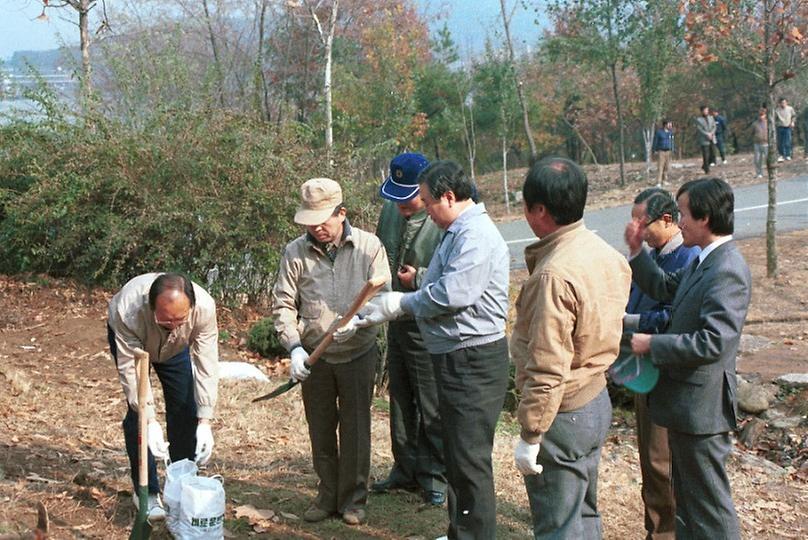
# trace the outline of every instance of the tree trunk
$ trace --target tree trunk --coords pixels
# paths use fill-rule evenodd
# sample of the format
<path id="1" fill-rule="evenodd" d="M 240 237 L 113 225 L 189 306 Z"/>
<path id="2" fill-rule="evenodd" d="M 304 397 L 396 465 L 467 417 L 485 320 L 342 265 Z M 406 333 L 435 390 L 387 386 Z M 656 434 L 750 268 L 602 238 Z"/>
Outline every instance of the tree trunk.
<path id="1" fill-rule="evenodd" d="M 649 125 L 644 127 L 642 131 L 643 137 L 645 156 L 645 170 L 646 180 L 650 181 L 651 175 L 650 176 L 652 153 L 652 148 L 654 133 L 654 125 L 653 122 Z"/>
<path id="2" fill-rule="evenodd" d="M 79 15 L 80 42 L 82 61 L 82 74 L 81 87 L 82 97 L 85 101 L 85 105 L 89 101 L 92 90 L 92 84 L 91 80 L 92 72 L 91 68 L 90 51 L 89 18 L 90 0 L 81 0 L 78 11 Z"/>
<path id="3" fill-rule="evenodd" d="M 776 147 L 776 138 L 774 117 L 775 111 L 775 68 L 772 55 L 771 34 L 775 26 L 775 16 L 773 7 L 769 0 L 765 4 L 765 11 L 766 21 L 764 27 L 764 41 L 767 50 L 765 55 L 767 80 L 767 123 L 768 149 L 767 158 L 768 192 L 766 229 L 766 244 L 767 278 L 776 278 L 778 273 L 778 266 L 776 246 L 776 196 L 777 188 Z"/>
<path id="4" fill-rule="evenodd" d="M 269 121 L 268 92 L 266 81 L 263 68 L 264 60 L 264 44 L 265 18 L 267 7 L 267 0 L 261 0 L 260 4 L 258 22 L 258 46 L 256 55 L 254 79 L 253 100 L 255 112 L 261 120 Z"/>
<path id="5" fill-rule="evenodd" d="M 504 190 L 505 204 L 506 214 L 510 215 L 510 205 L 509 186 L 508 179 L 507 156 L 507 139 L 505 134 L 503 131 L 502 138 L 502 157 L 503 179 L 503 186 Z"/>
<path id="6" fill-rule="evenodd" d="M 537 150 L 529 120 L 528 109 L 525 100 L 523 89 L 523 83 L 517 73 L 515 63 L 515 57 L 509 28 L 510 18 L 506 12 L 505 0 L 500 0 L 501 11 L 507 46 L 509 54 L 509 65 L 514 75 L 518 100 L 521 108 L 523 120 L 523 124 L 530 151 L 530 164 L 534 163 L 538 157 Z"/>
<path id="7" fill-rule="evenodd" d="M 619 133 L 619 148 L 620 180 L 620 187 L 625 186 L 625 174 L 624 170 L 625 164 L 624 141 L 624 130 L 622 109 L 622 105 L 619 93 L 618 79 L 616 69 L 616 63 L 610 63 L 610 69 L 612 81 L 613 92 L 616 108 Z"/>
<path id="8" fill-rule="evenodd" d="M 328 32 L 324 31 L 314 7 L 310 3 L 306 3 L 319 35 L 321 41 L 325 48 L 325 57 L 324 80 L 323 86 L 325 101 L 325 117 L 326 121 L 325 132 L 325 142 L 327 163 L 330 169 L 332 165 L 333 134 L 332 99 L 332 58 L 333 40 L 335 31 L 339 0 L 332 1 Z"/>
<path id="9" fill-rule="evenodd" d="M 329 24 L 329 29 L 325 46 L 326 61 L 324 81 L 324 89 L 326 105 L 326 122 L 325 141 L 328 167 L 331 168 L 332 164 L 333 136 L 332 95 L 332 57 L 333 41 L 335 30 L 339 0 L 333 0 Z"/>
<path id="10" fill-rule="evenodd" d="M 210 16 L 208 4 L 208 0 L 203 0 L 203 6 L 207 28 L 212 49 L 212 53 L 214 58 L 214 68 L 217 81 L 219 96 L 219 100 L 222 107 L 225 107 L 224 80 L 218 46 Z"/>
<path id="11" fill-rule="evenodd" d="M 463 123 L 464 133 L 463 131 L 465 145 L 470 168 L 470 176 L 473 182 L 475 178 L 476 141 L 473 113 L 473 104 L 468 106 L 469 112 L 469 120 L 467 120 L 466 113 L 466 98 L 458 87 L 458 91 L 461 113 L 461 118 Z"/>
<path id="12" fill-rule="evenodd" d="M 562 116 L 562 121 L 567 124 L 573 132 L 589 154 L 595 166 L 599 167 L 598 160 L 594 152 L 591 147 L 584 138 L 580 132 L 566 117 Z"/>

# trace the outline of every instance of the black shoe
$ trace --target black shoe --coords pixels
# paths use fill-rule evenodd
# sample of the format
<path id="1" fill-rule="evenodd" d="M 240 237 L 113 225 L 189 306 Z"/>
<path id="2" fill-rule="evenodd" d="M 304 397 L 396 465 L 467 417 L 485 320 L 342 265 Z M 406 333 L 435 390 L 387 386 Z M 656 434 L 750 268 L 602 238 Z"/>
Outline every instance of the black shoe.
<path id="1" fill-rule="evenodd" d="M 397 479 L 388 477 L 384 480 L 378 481 L 373 483 L 370 488 L 371 492 L 376 493 L 385 493 L 389 491 L 398 489 L 408 491 L 417 491 L 417 485 L 413 483 L 409 483 L 398 480 Z"/>
<path id="2" fill-rule="evenodd" d="M 424 491 L 423 495 L 423 499 L 426 504 L 434 506 L 442 506 L 446 501 L 446 497 L 445 493 L 438 491 Z"/>

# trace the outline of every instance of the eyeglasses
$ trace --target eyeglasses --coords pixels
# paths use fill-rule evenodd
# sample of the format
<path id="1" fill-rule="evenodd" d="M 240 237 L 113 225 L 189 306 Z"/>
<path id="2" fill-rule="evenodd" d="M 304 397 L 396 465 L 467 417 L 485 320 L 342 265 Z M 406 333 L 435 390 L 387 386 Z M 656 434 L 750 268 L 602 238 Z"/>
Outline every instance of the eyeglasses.
<path id="1" fill-rule="evenodd" d="M 155 312 L 154 319 L 155 323 L 160 326 L 176 328 L 185 324 L 189 321 L 190 317 L 190 310 L 184 317 L 180 318 L 165 320 L 159 320 Z"/>

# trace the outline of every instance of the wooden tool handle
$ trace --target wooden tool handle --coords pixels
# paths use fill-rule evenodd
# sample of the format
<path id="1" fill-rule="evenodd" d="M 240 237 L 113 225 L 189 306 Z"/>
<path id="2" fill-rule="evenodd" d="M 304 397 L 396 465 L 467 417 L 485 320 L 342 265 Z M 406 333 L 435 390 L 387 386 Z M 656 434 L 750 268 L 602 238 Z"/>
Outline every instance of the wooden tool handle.
<path id="1" fill-rule="evenodd" d="M 354 300 L 347 312 L 343 314 L 342 318 L 336 320 L 329 327 L 325 336 L 310 355 L 306 363 L 310 367 L 314 365 L 333 340 L 333 332 L 347 324 L 378 291 L 383 287 L 387 280 L 382 277 L 375 277 L 367 281 Z"/>
<path id="2" fill-rule="evenodd" d="M 139 421 L 138 442 L 139 457 L 138 464 L 138 472 L 139 476 L 138 481 L 139 486 L 148 486 L 148 451 L 147 428 L 148 423 L 146 402 L 148 398 L 149 382 L 149 354 L 141 349 L 134 349 L 134 356 L 137 373 L 138 407 L 138 417 Z"/>

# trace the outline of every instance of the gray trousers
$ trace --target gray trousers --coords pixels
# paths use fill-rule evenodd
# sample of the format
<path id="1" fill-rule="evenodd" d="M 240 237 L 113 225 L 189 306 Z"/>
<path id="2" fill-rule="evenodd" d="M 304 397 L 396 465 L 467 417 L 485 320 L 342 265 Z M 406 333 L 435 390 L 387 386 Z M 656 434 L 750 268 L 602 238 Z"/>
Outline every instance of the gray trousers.
<path id="1" fill-rule="evenodd" d="M 768 144 L 764 144 L 754 143 L 753 147 L 754 149 L 754 163 L 755 167 L 756 175 L 763 175 L 763 167 L 766 163 L 768 152 Z"/>
<path id="2" fill-rule="evenodd" d="M 446 483 L 443 444 L 443 431 L 439 410 L 437 385 L 431 357 L 426 349 L 415 321 L 390 322 L 388 333 L 388 344 L 387 355 L 389 379 L 391 444 L 395 463 L 389 477 L 403 484 L 417 484 L 422 490 L 446 492 Z"/>
<path id="3" fill-rule="evenodd" d="M 432 356 L 438 385 L 448 483 L 449 540 L 461 539 L 490 540 L 496 538 L 496 505 L 492 464 L 492 450 L 496 424 L 503 405 L 508 382 L 508 348 L 506 337 L 495 342 Z"/>
<path id="4" fill-rule="evenodd" d="M 370 411 L 378 350 L 375 343 L 369 350 L 348 363 L 331 364 L 322 359 L 312 367 L 310 376 L 302 384 L 303 399 L 312 447 L 312 456 L 314 468 L 319 478 L 318 493 L 315 503 L 322 510 L 342 513 L 351 508 L 362 506 L 366 503 L 368 491 L 367 487 L 370 463 L 370 434 L 371 418 Z"/>
<path id="5" fill-rule="evenodd" d="M 535 539 L 554 539 L 587 540 L 602 538 L 601 518 L 597 506 L 597 483 L 600 455 L 612 417 L 612 409 L 607 390 L 605 389 L 579 410 L 558 413 L 550 428 L 543 436 L 538 461 L 543 467 L 543 473 L 524 477 L 532 516 Z"/>
<path id="6" fill-rule="evenodd" d="M 739 523 L 732 499 L 729 481 L 725 468 L 726 461 L 732 449 L 732 442 L 729 433 L 706 435 L 692 435 L 668 429 L 668 433 L 672 459 L 672 470 L 674 493 L 676 501 L 676 540 L 740 540 Z"/>

